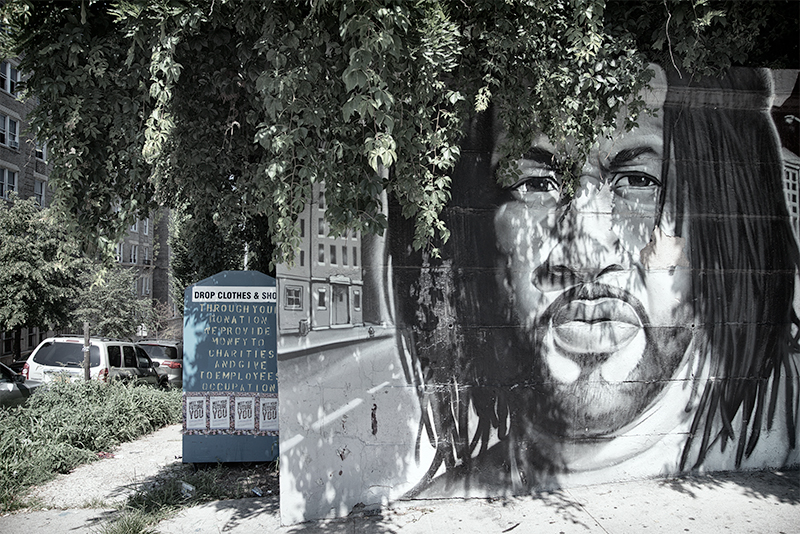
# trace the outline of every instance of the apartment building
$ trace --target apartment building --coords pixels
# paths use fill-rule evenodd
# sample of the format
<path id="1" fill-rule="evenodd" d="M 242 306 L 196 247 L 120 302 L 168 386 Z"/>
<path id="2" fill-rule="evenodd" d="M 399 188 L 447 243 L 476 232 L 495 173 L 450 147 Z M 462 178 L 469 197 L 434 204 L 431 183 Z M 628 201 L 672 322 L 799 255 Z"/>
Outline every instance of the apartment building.
<path id="1" fill-rule="evenodd" d="M 5 60 L 0 62 L 0 209 L 4 208 L 8 198 L 14 192 L 21 198 L 35 198 L 41 207 L 49 206 L 51 193 L 47 183 L 50 171 L 46 144 L 37 142 L 28 132 L 26 117 L 32 106 L 30 102 L 21 101 L 17 97 L 17 87 L 21 77 L 15 60 Z M 31 351 L 49 333 L 43 328 L 34 327 L 25 329 L 21 333 L 21 349 L 23 354 Z M 11 358 L 13 346 L 13 332 L 0 332 L 0 361 L 6 362 Z"/>
<path id="2" fill-rule="evenodd" d="M 15 193 L 21 198 L 35 198 L 42 208 L 49 206 L 52 194 L 47 182 L 51 169 L 48 159 L 47 145 L 34 139 L 28 131 L 27 116 L 32 109 L 32 103 L 17 99 L 17 85 L 21 78 L 15 59 L 0 62 L 0 210 L 4 207 L 11 194 Z M 137 221 L 117 247 L 117 260 L 120 267 L 137 269 L 139 276 L 131 290 L 141 298 L 167 303 L 171 302 L 169 286 L 168 210 L 162 209 L 146 219 Z M 54 333 L 45 328 L 31 327 L 22 330 L 20 342 L 22 356 L 31 352 L 41 340 Z M 14 331 L 0 332 L 0 361 L 7 363 L 13 358 Z"/>

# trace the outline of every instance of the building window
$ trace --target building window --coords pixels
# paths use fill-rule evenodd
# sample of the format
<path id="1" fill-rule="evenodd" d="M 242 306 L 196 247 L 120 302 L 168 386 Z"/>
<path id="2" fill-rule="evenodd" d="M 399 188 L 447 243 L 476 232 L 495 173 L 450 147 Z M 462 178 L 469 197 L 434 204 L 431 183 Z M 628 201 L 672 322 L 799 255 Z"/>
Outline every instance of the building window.
<path id="1" fill-rule="evenodd" d="M 324 245 L 319 243 L 318 248 L 318 263 L 320 264 L 324 264 L 325 262 L 325 254 Z"/>
<path id="2" fill-rule="evenodd" d="M 132 232 L 138 232 L 138 223 L 139 223 L 138 219 L 131 225 L 130 230 Z"/>
<path id="3" fill-rule="evenodd" d="M 348 261 L 347 246 L 345 245 L 343 246 L 342 247 L 342 263 L 343 267 L 348 265 Z"/>
<path id="4" fill-rule="evenodd" d="M 318 194 L 318 206 L 320 210 L 324 210 L 325 208 L 325 192 L 324 190 L 320 190 Z"/>
<path id="5" fill-rule="evenodd" d="M 352 247 L 352 263 L 354 267 L 358 267 L 358 250 L 356 246 Z"/>
<path id="6" fill-rule="evenodd" d="M 149 248 L 150 247 L 143 247 L 143 261 L 144 265 L 150 265 Z"/>
<path id="7" fill-rule="evenodd" d="M 784 191 L 786 196 L 787 206 L 792 221 L 792 225 L 796 232 L 800 231 L 800 199 L 799 195 L 800 183 L 800 169 L 785 164 L 784 171 Z"/>
<path id="8" fill-rule="evenodd" d="M 148 235 L 149 233 L 149 218 L 147 218 L 142 221 L 143 229 L 143 235 Z"/>
<path id="9" fill-rule="evenodd" d="M 327 309 L 327 293 L 325 288 L 319 288 L 317 291 L 317 309 Z"/>
<path id="10" fill-rule="evenodd" d="M 353 298 L 354 310 L 356 311 L 360 311 L 361 309 L 361 291 L 357 289 L 353 289 Z"/>
<path id="11" fill-rule="evenodd" d="M 17 192 L 17 173 L 6 169 L 0 169 L 0 197 L 8 199 L 11 192 Z"/>
<path id="12" fill-rule="evenodd" d="M 303 250 L 300 251 L 300 256 L 299 263 L 300 267 L 303 267 L 305 264 L 305 251 Z"/>
<path id="13" fill-rule="evenodd" d="M 119 262 L 123 261 L 124 255 L 124 245 L 121 241 L 117 246 L 116 249 L 115 258 L 117 262 Z"/>
<path id="14" fill-rule="evenodd" d="M 302 310 L 302 287 L 298 286 L 285 286 L 285 309 Z"/>
<path id="15" fill-rule="evenodd" d="M 12 352 L 13 331 L 8 331 L 3 334 L 3 354 L 7 354 Z"/>
<path id="16" fill-rule="evenodd" d="M 8 121 L 8 145 L 13 148 L 19 148 L 19 143 L 17 133 L 17 121 L 9 118 Z"/>
<path id="17" fill-rule="evenodd" d="M 332 265 L 336 265 L 337 263 L 337 257 L 336 252 L 337 248 L 336 245 L 330 245 L 330 264 Z"/>
<path id="18" fill-rule="evenodd" d="M 36 180 L 34 184 L 34 196 L 35 200 L 41 207 L 45 207 L 45 182 L 40 180 Z"/>
<path id="19" fill-rule="evenodd" d="M 320 236 L 324 236 L 325 234 L 325 227 L 324 218 L 319 218 L 318 223 L 318 235 Z"/>
<path id="20" fill-rule="evenodd" d="M 150 293 L 150 278 L 147 276 L 143 277 L 142 278 L 142 295 L 149 295 Z"/>
<path id="21" fill-rule="evenodd" d="M 301 218 L 299 221 L 300 225 L 300 237 L 303 238 L 305 237 L 305 220 Z"/>
<path id="22" fill-rule="evenodd" d="M 0 144 L 6 145 L 15 148 L 19 148 L 18 133 L 18 121 L 0 113 Z"/>
<path id="23" fill-rule="evenodd" d="M 138 251 L 138 245 L 131 245 L 130 252 L 130 263 L 136 264 L 137 263 Z"/>
<path id="24" fill-rule="evenodd" d="M 28 346 L 29 348 L 33 348 L 37 344 L 37 340 L 36 329 L 34 328 L 29 328 L 28 331 Z"/>
<path id="25" fill-rule="evenodd" d="M 18 121 L 0 113 L 0 143 L 15 148 L 19 148 L 18 135 Z"/>
<path id="26" fill-rule="evenodd" d="M 12 94 L 16 92 L 16 88 L 20 78 L 19 71 L 8 62 L 4 61 L 0 65 L 0 86 L 3 90 Z"/>
<path id="27" fill-rule="evenodd" d="M 41 160 L 46 161 L 47 157 L 47 150 L 46 143 L 41 143 L 38 141 L 36 141 L 35 146 L 35 157 Z"/>

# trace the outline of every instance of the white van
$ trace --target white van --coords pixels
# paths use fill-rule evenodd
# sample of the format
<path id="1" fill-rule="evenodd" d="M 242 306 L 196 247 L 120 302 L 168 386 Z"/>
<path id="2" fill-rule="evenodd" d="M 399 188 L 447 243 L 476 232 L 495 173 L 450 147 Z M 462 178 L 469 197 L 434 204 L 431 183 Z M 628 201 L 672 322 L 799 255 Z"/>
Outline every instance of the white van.
<path id="1" fill-rule="evenodd" d="M 158 363 L 151 360 L 145 351 L 131 342 L 91 338 L 89 354 L 90 358 L 90 378 L 105 381 L 117 380 L 166 388 L 168 384 L 168 376 L 157 371 Z M 48 382 L 55 379 L 72 380 L 79 380 L 84 378 L 83 362 L 84 358 L 83 346 L 85 340 L 81 337 L 52 337 L 43 340 L 31 354 L 23 368 L 23 373 L 26 378 Z"/>

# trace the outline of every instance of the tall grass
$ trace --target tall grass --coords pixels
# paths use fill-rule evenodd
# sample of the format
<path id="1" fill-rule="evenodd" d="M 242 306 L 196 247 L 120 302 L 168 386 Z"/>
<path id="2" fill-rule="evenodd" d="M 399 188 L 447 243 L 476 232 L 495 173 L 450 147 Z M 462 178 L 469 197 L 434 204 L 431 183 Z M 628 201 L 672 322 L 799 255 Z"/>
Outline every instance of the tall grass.
<path id="1" fill-rule="evenodd" d="M 96 381 L 70 383 L 54 383 L 36 392 L 25 405 L 13 408 L 0 408 L 0 511 L 9 511 L 24 505 L 22 498 L 28 488 L 97 458 L 97 453 L 112 450 L 122 442 L 129 441 L 166 425 L 181 422 L 181 391 L 163 391 L 152 388 L 128 386 L 120 383 L 106 384 Z"/>

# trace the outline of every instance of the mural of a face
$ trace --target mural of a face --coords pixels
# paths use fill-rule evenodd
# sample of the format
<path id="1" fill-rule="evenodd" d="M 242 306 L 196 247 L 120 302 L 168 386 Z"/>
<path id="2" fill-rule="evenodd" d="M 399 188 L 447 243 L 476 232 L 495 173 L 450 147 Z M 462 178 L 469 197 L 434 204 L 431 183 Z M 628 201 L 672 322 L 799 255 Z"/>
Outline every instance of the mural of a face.
<path id="1" fill-rule="evenodd" d="M 662 175 L 664 148 L 661 113 L 640 116 L 637 128 L 627 132 L 621 129 L 612 138 L 599 140 L 579 165 L 580 185 L 571 200 L 563 200 L 562 165 L 570 146 L 556 146 L 543 136 L 536 137 L 529 151 L 515 163 L 520 176 L 511 189 L 512 200 L 499 207 L 494 219 L 499 255 L 498 284 L 507 297 L 510 320 L 519 327 L 519 341 L 514 357 L 526 383 L 533 384 L 541 397 L 525 423 L 565 439 L 608 437 L 636 421 L 683 364 L 692 335 L 686 325 L 692 322 L 691 281 L 685 246 L 685 230 L 675 228 L 673 179 Z M 654 98 L 664 99 L 663 91 Z"/>

